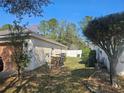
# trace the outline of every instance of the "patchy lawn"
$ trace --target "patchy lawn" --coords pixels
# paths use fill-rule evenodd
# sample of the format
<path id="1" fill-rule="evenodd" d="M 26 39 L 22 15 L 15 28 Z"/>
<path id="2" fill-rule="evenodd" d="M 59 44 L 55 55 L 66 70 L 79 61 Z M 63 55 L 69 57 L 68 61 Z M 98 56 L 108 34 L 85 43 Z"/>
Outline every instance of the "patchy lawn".
<path id="1" fill-rule="evenodd" d="M 51 70 L 45 69 L 48 67 L 44 66 L 43 66 L 35 70 L 30 72 L 26 72 L 23 74 L 23 78 L 19 81 L 15 78 L 17 77 L 12 77 L 6 80 L 2 86 L 1 87 L 1 91 L 0 93 L 14 93 L 12 92 L 19 93 L 90 93 L 83 84 L 82 81 L 84 79 L 89 77 L 94 71 L 94 69 L 89 68 L 85 68 L 85 65 L 80 63 L 81 60 L 78 58 L 67 58 L 65 63 L 65 67 L 61 68 L 59 68 L 54 71 L 56 73 L 51 72 Z M 5 86 L 7 87 L 4 87 Z"/>
<path id="2" fill-rule="evenodd" d="M 64 63 L 64 66 L 68 68 L 70 70 L 83 69 L 85 68 L 85 64 L 81 64 L 81 59 L 79 58 L 68 57 L 68 59 L 67 57 Z"/>

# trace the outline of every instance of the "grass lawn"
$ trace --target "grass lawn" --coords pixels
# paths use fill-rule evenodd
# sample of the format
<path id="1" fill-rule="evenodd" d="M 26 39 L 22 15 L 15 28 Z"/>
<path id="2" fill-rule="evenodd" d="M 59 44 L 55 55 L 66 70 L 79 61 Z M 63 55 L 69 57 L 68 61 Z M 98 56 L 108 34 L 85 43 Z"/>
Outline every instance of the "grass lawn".
<path id="1" fill-rule="evenodd" d="M 85 67 L 85 65 L 80 63 L 81 61 L 81 59 L 79 58 L 73 58 L 70 57 L 66 58 L 66 59 L 64 63 L 64 66 L 71 70 L 80 69 L 86 68 Z"/>
<path id="2" fill-rule="evenodd" d="M 88 77 L 94 70 L 92 69 L 86 69 L 84 64 L 80 64 L 80 61 L 82 61 L 78 58 L 67 58 L 65 62 L 65 67 L 55 70 L 59 73 L 50 73 L 49 70 L 47 70 L 45 66 L 39 68 L 29 73 L 29 72 L 24 74 L 23 78 L 19 81 L 15 79 L 14 81 L 14 79 L 15 77 L 9 79 L 5 81 L 6 84 L 8 80 L 8 85 L 6 85 L 7 87 L 4 91 L 4 93 L 14 93 L 12 92 L 19 93 L 89 93 L 82 83 L 82 80 Z M 4 84 L 3 85 L 4 87 Z"/>

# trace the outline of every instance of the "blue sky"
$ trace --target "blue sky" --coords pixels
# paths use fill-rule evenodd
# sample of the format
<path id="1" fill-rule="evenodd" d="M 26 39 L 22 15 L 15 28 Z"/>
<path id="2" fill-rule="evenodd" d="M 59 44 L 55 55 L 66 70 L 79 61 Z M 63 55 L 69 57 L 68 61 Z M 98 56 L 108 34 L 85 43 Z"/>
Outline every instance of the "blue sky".
<path id="1" fill-rule="evenodd" d="M 84 20 L 82 19 L 86 16 L 89 16 L 98 17 L 106 15 L 113 13 L 120 12 L 124 11 L 124 0 L 53 0 L 54 4 L 50 5 L 49 6 L 44 8 L 44 16 L 42 17 L 35 17 L 27 18 L 29 17 L 24 17 L 23 22 L 24 23 L 29 22 L 29 25 L 34 25 L 39 24 L 40 21 L 44 19 L 46 19 L 46 20 L 51 18 L 55 18 L 59 20 L 66 20 L 72 22 L 79 23 L 80 20 Z M 0 11 L 0 26 L 7 23 L 12 23 L 12 22 L 15 18 L 16 17 L 12 15 L 5 12 L 1 10 Z"/>

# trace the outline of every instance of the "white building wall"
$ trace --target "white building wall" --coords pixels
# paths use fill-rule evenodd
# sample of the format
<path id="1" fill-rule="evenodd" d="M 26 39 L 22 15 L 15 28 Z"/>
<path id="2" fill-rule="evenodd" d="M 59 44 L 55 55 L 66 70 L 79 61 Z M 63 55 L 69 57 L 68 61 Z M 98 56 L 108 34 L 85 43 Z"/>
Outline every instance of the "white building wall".
<path id="1" fill-rule="evenodd" d="M 33 44 L 32 40 L 29 40 L 28 43 L 28 50 L 29 54 L 28 52 L 30 58 L 30 62 L 27 68 L 25 69 L 28 70 L 32 70 L 44 64 L 45 64 L 44 53 L 43 49 L 41 48 L 43 47 L 38 47 Z"/>
<path id="2" fill-rule="evenodd" d="M 67 57 L 78 57 L 78 55 L 81 59 L 82 51 L 83 50 L 62 50 L 62 53 L 65 53 Z"/>
<path id="3" fill-rule="evenodd" d="M 119 56 L 118 63 L 116 69 L 116 73 L 119 75 L 124 75 L 124 53 L 123 51 L 120 57 Z"/>
<path id="4" fill-rule="evenodd" d="M 104 63 L 107 67 L 109 71 L 110 67 L 110 66 L 109 62 L 108 57 L 105 52 L 101 49 L 97 47 L 98 48 L 94 48 L 96 51 L 98 61 L 100 58 L 101 62 L 103 58 L 104 59 Z M 120 57 L 118 58 L 118 62 L 116 68 L 115 67 L 116 70 L 116 74 L 118 75 L 122 75 L 120 76 L 124 75 L 124 53 L 123 51 L 121 55 L 120 53 Z M 102 54 L 99 53 L 99 50 L 103 51 L 102 52 Z M 99 54 L 99 59 L 98 57 Z"/>
<path id="5" fill-rule="evenodd" d="M 96 50 L 96 58 L 99 62 L 103 62 L 105 66 L 106 66 L 109 71 L 110 67 L 110 66 L 107 54 L 101 49 L 97 47 L 95 47 L 94 50 Z M 101 52 L 100 53 L 100 51 L 101 51 Z"/>
<path id="6" fill-rule="evenodd" d="M 66 48 L 49 42 L 44 41 L 37 39 L 33 39 L 35 38 L 28 40 L 28 46 L 29 56 L 31 57 L 31 61 L 26 69 L 27 70 L 32 70 L 36 68 L 41 66 L 47 62 L 51 60 L 51 55 L 54 54 L 60 54 L 63 48 L 64 49 Z"/>
<path id="7" fill-rule="evenodd" d="M 48 60 L 52 59 L 50 58 L 51 56 L 52 55 L 63 53 L 61 52 L 64 48 L 65 49 L 67 48 L 59 45 L 57 45 L 53 43 L 47 42 L 42 40 L 42 41 L 37 39 L 33 39 L 32 41 L 34 45 L 35 46 L 44 48 L 43 49 L 45 54 L 45 58 L 49 58 Z M 50 57 L 48 57 L 48 56 L 49 56 Z"/>

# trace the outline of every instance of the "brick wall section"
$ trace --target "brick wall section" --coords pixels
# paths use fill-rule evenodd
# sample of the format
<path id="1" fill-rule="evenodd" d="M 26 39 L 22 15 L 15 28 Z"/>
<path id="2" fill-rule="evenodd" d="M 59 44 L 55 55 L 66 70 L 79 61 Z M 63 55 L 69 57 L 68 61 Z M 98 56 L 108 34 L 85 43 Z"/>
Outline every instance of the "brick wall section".
<path id="1" fill-rule="evenodd" d="M 13 51 L 12 47 L 7 45 L 7 47 L 5 44 L 4 46 L 0 46 L 0 55 L 2 58 L 4 65 L 4 71 L 8 71 L 6 72 L 15 70 L 16 66 L 14 62 L 12 62 L 12 56 L 11 58 L 12 54 L 12 49 Z"/>

